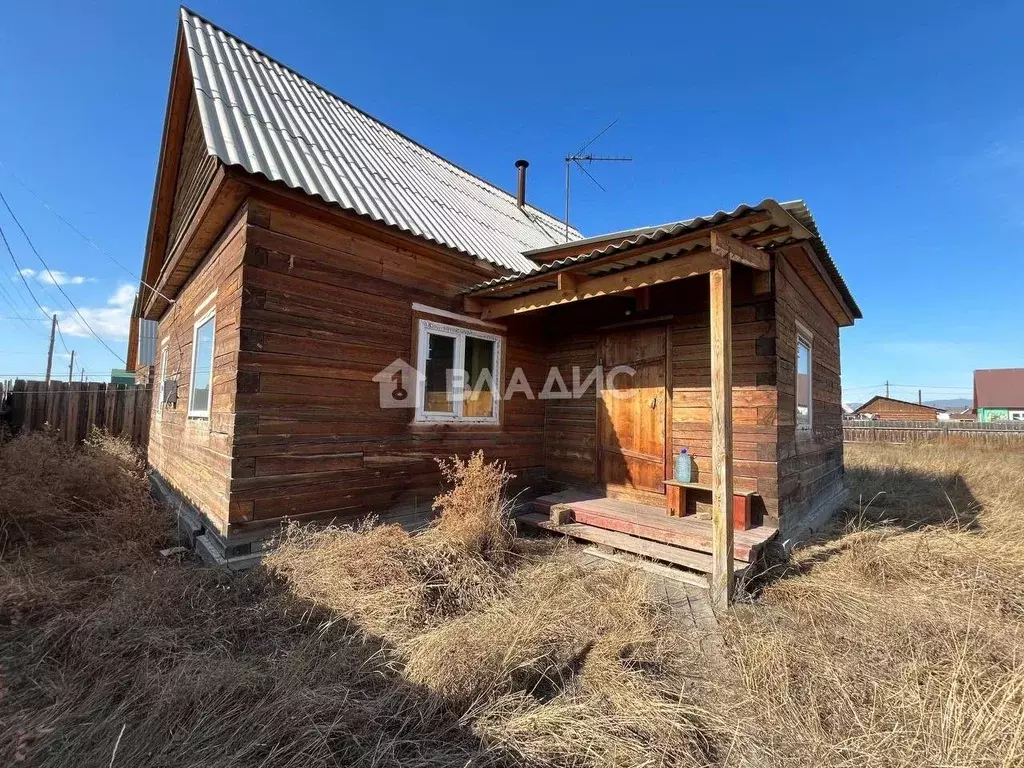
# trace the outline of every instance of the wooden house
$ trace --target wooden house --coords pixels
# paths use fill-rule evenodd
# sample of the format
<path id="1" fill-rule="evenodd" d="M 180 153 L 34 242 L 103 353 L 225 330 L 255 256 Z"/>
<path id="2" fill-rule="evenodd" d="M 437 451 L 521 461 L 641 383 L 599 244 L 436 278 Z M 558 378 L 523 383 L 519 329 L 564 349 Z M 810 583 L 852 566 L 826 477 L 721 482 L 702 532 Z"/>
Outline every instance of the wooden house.
<path id="1" fill-rule="evenodd" d="M 482 449 L 489 459 L 502 459 L 531 493 L 578 534 L 622 538 L 615 546 L 654 546 L 714 575 L 719 589 L 730 588 L 734 552 L 741 564 L 778 530 L 789 540 L 820 524 L 843 500 L 839 330 L 861 316 L 804 203 L 763 202 L 660 226 L 587 237 L 526 202 L 526 162 L 519 161 L 517 195 L 508 193 L 445 160 L 186 9 L 182 10 L 144 265 L 128 352 L 134 357 L 142 324 L 158 322 L 154 358 L 140 361 L 139 376 L 156 382 L 148 456 L 157 488 L 177 499 L 210 556 L 230 561 L 252 557 L 284 520 L 355 522 L 371 514 L 410 525 L 423 520 L 440 485 L 435 458 Z M 684 446 L 694 459 L 690 484 L 672 482 L 674 458 Z M 483 377 L 484 387 L 467 388 L 468 379 Z"/>
<path id="2" fill-rule="evenodd" d="M 1003 421 L 1024 421 L 1024 368 L 1010 368 L 1006 369 L 983 369 L 974 371 L 974 408 L 979 422 Z"/>
<path id="3" fill-rule="evenodd" d="M 878 395 L 874 397 L 856 409 L 853 414 L 855 418 L 873 418 L 878 420 L 895 421 L 938 421 L 940 414 L 946 413 L 943 409 L 927 405 Z"/>

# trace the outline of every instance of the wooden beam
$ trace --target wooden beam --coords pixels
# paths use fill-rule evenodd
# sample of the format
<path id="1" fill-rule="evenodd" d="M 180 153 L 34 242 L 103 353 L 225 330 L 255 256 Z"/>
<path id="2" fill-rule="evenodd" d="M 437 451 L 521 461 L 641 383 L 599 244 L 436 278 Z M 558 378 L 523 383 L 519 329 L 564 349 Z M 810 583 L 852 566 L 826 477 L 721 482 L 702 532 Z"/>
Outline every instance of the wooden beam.
<path id="1" fill-rule="evenodd" d="M 684 246 L 698 241 L 707 240 L 710 234 L 706 228 L 682 234 L 666 240 L 635 247 L 593 258 L 578 265 L 567 265 L 562 271 L 579 271 L 583 269 L 589 270 L 626 258 L 635 259 L 640 257 L 663 252 L 676 252 Z M 758 213 L 718 226 L 718 232 L 739 228 L 773 220 L 770 213 Z M 549 272 L 530 274 L 516 281 L 516 288 L 538 281 L 549 281 L 562 272 L 557 270 Z M 482 288 L 473 294 L 478 297 L 501 292 L 509 288 L 508 283 Z"/>
<path id="2" fill-rule="evenodd" d="M 768 271 L 770 267 L 770 260 L 768 254 L 756 248 L 719 231 L 712 230 L 710 234 L 711 250 L 714 254 L 760 271 Z"/>
<path id="3" fill-rule="evenodd" d="M 704 249 L 654 264 L 625 269 L 616 273 L 588 279 L 577 284 L 574 292 L 567 293 L 555 288 L 520 297 L 498 301 L 483 308 L 482 319 L 489 320 L 585 299 L 614 294 L 656 284 L 669 282 L 708 273 L 713 269 L 722 267 L 726 261 Z"/>
<path id="4" fill-rule="evenodd" d="M 574 295 L 577 290 L 580 282 L 586 278 L 585 274 L 569 272 L 557 273 L 557 290 L 567 297 Z"/>
<path id="5" fill-rule="evenodd" d="M 612 233 L 606 236 L 593 239 L 586 243 L 574 242 L 567 243 L 557 248 L 545 249 L 540 253 L 533 251 L 525 251 L 524 255 L 534 261 L 543 264 L 560 259 L 590 253 L 625 241 L 640 234 L 634 231 L 632 234 Z M 720 232 L 744 228 L 764 223 L 772 222 L 774 217 L 770 211 L 758 211 L 746 215 L 741 218 L 719 224 L 717 228 Z M 696 239 L 707 237 L 707 228 L 687 235 Z"/>
<path id="6" fill-rule="evenodd" d="M 494 303 L 494 299 L 475 298 L 466 296 L 467 297 L 463 297 L 463 311 L 470 314 L 481 314 L 487 306 Z"/>
<path id="7" fill-rule="evenodd" d="M 723 609 L 731 602 L 733 594 L 733 520 L 732 511 L 733 489 L 732 421 L 731 265 L 728 261 L 723 268 L 712 270 L 710 276 L 711 384 L 712 480 L 712 556 L 711 597 Z"/>

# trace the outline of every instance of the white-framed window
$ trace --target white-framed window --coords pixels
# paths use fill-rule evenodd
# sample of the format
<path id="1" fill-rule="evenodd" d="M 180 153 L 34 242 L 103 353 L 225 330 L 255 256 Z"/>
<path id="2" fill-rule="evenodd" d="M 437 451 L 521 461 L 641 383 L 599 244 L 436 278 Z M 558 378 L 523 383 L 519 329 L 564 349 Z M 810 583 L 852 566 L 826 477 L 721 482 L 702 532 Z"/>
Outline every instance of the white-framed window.
<path id="1" fill-rule="evenodd" d="M 418 329 L 418 339 L 416 421 L 450 421 L 478 423 L 497 423 L 499 419 L 499 380 L 501 373 L 502 338 L 498 335 L 420 319 Z"/>
<path id="2" fill-rule="evenodd" d="M 156 391 L 154 399 L 156 403 L 157 412 L 156 417 L 157 421 L 162 421 L 162 416 L 164 408 L 165 396 L 165 384 L 167 376 L 167 369 L 168 347 L 167 349 L 166 339 L 161 348 L 161 359 L 159 371 L 159 375 L 156 381 Z"/>
<path id="3" fill-rule="evenodd" d="M 209 418 L 212 399 L 212 378 L 214 351 L 215 323 L 215 310 L 211 310 L 194 324 L 190 383 L 188 407 L 188 417 Z"/>
<path id="4" fill-rule="evenodd" d="M 811 430 L 813 422 L 813 334 L 799 320 L 796 325 L 796 392 L 795 421 L 798 432 Z"/>
<path id="5" fill-rule="evenodd" d="M 1009 419 L 1012 421 L 1024 421 L 1024 410 L 1013 410 L 1009 412 Z"/>

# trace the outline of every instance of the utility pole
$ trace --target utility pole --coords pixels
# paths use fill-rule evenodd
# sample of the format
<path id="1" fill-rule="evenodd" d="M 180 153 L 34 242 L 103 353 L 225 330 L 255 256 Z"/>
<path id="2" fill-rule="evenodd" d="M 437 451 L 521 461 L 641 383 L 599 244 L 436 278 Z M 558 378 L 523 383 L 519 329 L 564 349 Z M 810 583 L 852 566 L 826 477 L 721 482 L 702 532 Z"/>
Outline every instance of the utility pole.
<path id="1" fill-rule="evenodd" d="M 885 384 L 886 390 L 886 398 L 889 398 L 890 392 L 889 387 L 889 383 L 887 380 Z"/>
<path id="2" fill-rule="evenodd" d="M 81 371 L 80 378 L 80 382 L 84 384 L 85 378 L 85 370 L 84 367 Z"/>
<path id="3" fill-rule="evenodd" d="M 71 353 L 68 376 L 68 381 L 69 383 L 73 381 L 73 371 L 75 355 L 75 351 L 72 349 Z"/>
<path id="4" fill-rule="evenodd" d="M 52 319 L 46 370 L 46 376 L 45 378 L 47 386 L 50 382 L 52 366 L 53 351 L 54 347 L 55 335 L 57 324 L 57 315 L 54 314 Z"/>
<path id="5" fill-rule="evenodd" d="M 922 397 L 922 390 L 919 389 L 919 405 L 921 405 L 923 404 Z"/>

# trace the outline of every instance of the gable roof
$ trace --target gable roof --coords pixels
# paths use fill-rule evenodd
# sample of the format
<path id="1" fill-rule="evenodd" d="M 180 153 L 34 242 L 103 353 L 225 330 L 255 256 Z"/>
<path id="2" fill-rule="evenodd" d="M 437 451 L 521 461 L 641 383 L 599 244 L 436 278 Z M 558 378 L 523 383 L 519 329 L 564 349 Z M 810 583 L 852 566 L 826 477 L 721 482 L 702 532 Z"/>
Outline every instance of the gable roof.
<path id="1" fill-rule="evenodd" d="M 916 408 L 920 408 L 930 410 L 936 412 L 946 412 L 942 408 L 914 402 L 902 400 L 884 396 L 878 395 L 873 397 L 854 411 L 857 414 L 864 412 L 870 412 L 869 406 L 878 401 L 883 401 L 912 406 Z"/>
<path id="2" fill-rule="evenodd" d="M 181 8 L 181 26 L 208 151 L 227 165 L 238 166 L 404 231 L 520 273 L 532 271 L 536 266 L 522 252 L 565 242 L 564 223 L 532 206 L 518 207 L 514 196 L 453 164 L 189 10 Z M 570 240 L 582 237 L 577 230 L 569 228 Z"/>
<path id="3" fill-rule="evenodd" d="M 983 369 L 974 371 L 974 408 L 1009 408 L 1024 407 L 1024 368 L 1009 368 L 1007 369 Z"/>

